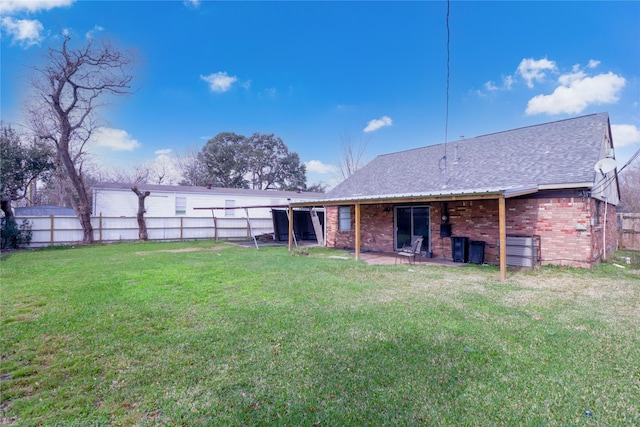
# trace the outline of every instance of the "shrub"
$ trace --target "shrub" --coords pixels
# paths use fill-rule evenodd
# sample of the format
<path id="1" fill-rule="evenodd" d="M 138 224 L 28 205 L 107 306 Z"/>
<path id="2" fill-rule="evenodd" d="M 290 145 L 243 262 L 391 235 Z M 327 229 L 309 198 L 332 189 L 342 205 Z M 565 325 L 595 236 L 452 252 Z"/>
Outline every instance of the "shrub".
<path id="1" fill-rule="evenodd" d="M 4 217 L 0 221 L 1 228 L 0 233 L 0 248 L 3 250 L 17 249 L 22 246 L 30 243 L 32 239 L 32 234 L 31 225 L 28 220 L 23 219 L 19 227 L 15 220 L 16 219 Z"/>

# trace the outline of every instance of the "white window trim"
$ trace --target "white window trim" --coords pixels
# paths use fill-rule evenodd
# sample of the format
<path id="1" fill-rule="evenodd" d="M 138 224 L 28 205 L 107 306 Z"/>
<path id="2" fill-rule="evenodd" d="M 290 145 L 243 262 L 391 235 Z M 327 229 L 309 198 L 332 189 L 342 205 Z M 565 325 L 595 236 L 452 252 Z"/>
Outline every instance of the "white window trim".
<path id="1" fill-rule="evenodd" d="M 187 203 L 186 197 L 182 196 L 176 196 L 175 199 L 175 215 L 178 216 L 182 216 L 186 215 Z M 184 203 L 179 205 L 179 201 L 184 201 Z M 183 208 L 184 209 L 179 209 L 179 208 Z"/>

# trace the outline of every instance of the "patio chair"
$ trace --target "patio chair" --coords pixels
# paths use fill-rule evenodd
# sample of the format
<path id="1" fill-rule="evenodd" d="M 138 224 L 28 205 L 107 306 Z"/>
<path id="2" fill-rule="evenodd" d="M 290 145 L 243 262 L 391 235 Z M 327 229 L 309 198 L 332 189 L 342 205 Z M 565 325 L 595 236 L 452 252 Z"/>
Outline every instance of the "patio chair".
<path id="1" fill-rule="evenodd" d="M 412 240 L 410 245 L 406 245 L 402 248 L 396 253 L 396 265 L 399 258 L 402 262 L 403 257 L 407 258 L 410 264 L 415 263 L 416 261 L 416 257 L 420 254 L 422 246 L 423 240 L 423 236 L 412 236 Z"/>

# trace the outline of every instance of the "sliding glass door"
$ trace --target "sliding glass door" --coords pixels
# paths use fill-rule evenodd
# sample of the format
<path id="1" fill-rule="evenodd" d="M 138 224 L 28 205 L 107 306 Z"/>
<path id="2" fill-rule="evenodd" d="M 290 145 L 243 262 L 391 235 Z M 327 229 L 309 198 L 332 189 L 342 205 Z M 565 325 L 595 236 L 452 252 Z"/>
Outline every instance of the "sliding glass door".
<path id="1" fill-rule="evenodd" d="M 395 223 L 396 227 L 395 242 L 396 250 L 411 243 L 411 237 L 418 234 L 424 238 L 422 249 L 424 251 L 428 251 L 430 246 L 430 210 L 429 206 L 408 206 L 404 207 L 395 207 Z"/>

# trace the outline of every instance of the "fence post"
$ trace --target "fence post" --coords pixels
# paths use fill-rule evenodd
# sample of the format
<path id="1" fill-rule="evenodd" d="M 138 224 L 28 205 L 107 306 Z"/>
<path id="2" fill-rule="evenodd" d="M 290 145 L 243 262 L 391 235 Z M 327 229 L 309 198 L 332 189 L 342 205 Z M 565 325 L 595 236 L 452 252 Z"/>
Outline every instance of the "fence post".
<path id="1" fill-rule="evenodd" d="M 214 210 L 212 208 L 212 215 L 214 227 L 214 238 L 217 243 L 218 241 L 218 234 L 217 219 L 215 216 Z"/>
<path id="2" fill-rule="evenodd" d="M 100 212 L 99 219 L 99 242 L 102 243 L 102 239 L 103 235 L 102 233 L 103 223 L 102 212 Z"/>
<path id="3" fill-rule="evenodd" d="M 50 245 L 53 246 L 55 242 L 54 239 L 54 216 L 52 213 L 50 216 Z"/>
<path id="4" fill-rule="evenodd" d="M 183 219 L 185 218 L 181 217 L 180 218 L 180 241 L 184 240 L 183 239 Z"/>

